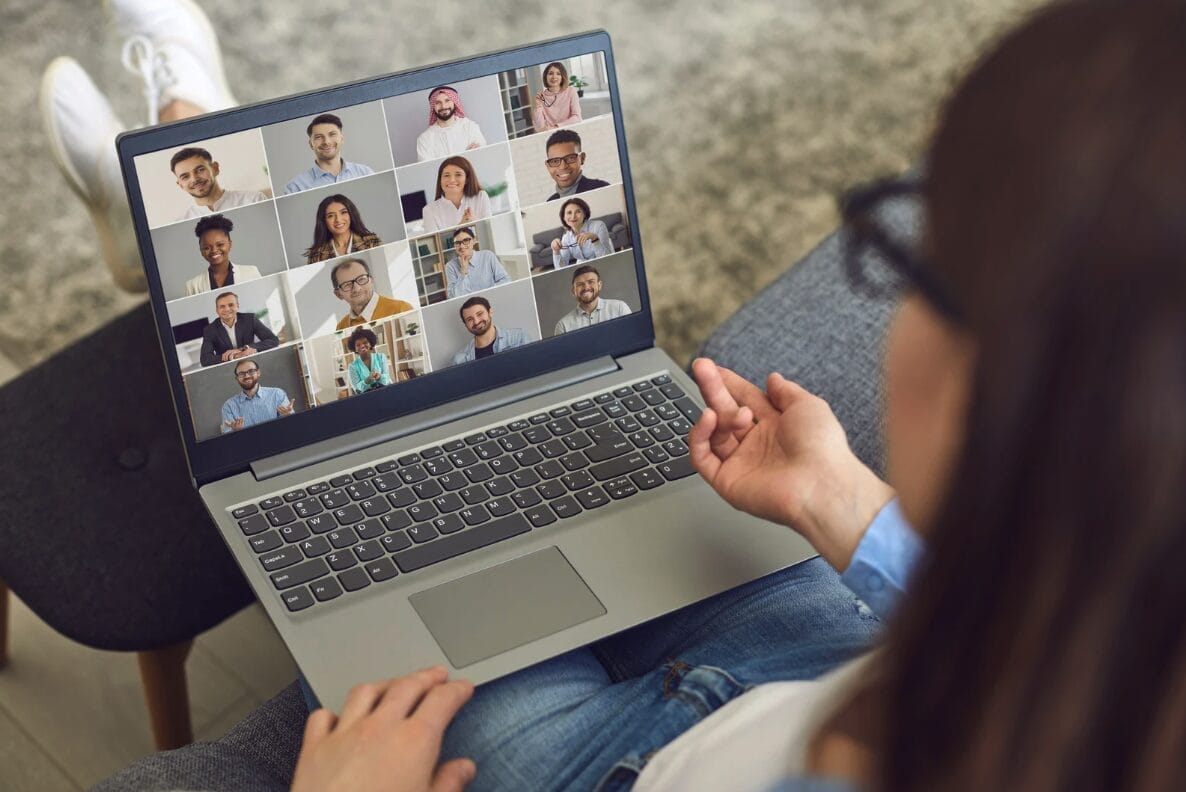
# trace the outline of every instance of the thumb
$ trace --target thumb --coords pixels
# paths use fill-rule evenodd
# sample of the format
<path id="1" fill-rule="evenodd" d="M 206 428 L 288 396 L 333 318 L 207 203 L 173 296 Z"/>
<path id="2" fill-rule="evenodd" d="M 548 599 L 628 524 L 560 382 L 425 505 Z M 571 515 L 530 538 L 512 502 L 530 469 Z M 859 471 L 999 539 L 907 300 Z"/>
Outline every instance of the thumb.
<path id="1" fill-rule="evenodd" d="M 444 763 L 437 769 L 430 787 L 431 792 L 455 792 L 463 789 L 471 783 L 476 775 L 476 764 L 468 758 L 459 758 Z"/>
<path id="2" fill-rule="evenodd" d="M 775 372 L 768 377 L 767 384 L 767 392 L 771 402 L 780 413 L 785 411 L 797 400 L 809 394 L 805 389 Z"/>

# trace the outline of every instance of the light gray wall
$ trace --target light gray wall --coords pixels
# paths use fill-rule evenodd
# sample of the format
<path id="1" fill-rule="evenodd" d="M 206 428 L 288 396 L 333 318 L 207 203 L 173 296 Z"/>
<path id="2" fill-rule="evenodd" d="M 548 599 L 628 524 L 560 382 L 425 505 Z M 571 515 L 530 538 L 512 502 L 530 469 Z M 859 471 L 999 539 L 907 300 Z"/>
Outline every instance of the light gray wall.
<path id="1" fill-rule="evenodd" d="M 393 168 L 381 103 L 377 101 L 355 106 L 324 111 L 338 116 L 342 120 L 344 142 L 340 152 L 346 161 L 369 165 L 376 173 Z M 314 165 L 314 156 L 309 146 L 306 127 L 318 114 L 264 127 L 262 133 L 275 195 L 283 195 L 286 184 L 299 173 Z"/>
<path id="2" fill-rule="evenodd" d="M 269 201 L 221 213 L 233 222 L 231 262 L 257 267 L 264 276 L 284 271 L 286 267 L 273 204 Z M 198 240 L 194 232 L 198 219 L 152 229 L 151 235 L 166 301 L 185 297 L 185 283 L 195 276 L 206 272 L 210 266 L 200 254 Z"/>
<path id="3" fill-rule="evenodd" d="M 306 337 L 332 332 L 338 322 L 349 310 L 348 304 L 333 293 L 329 272 L 341 259 L 296 268 L 287 275 L 301 318 L 301 325 Z M 375 291 L 379 294 L 404 300 L 414 307 L 419 303 L 407 243 L 400 242 L 361 252 L 354 257 L 367 260 L 374 278 Z"/>
<path id="4" fill-rule="evenodd" d="M 535 300 L 529 280 L 522 280 L 478 293 L 442 302 L 423 309 L 424 329 L 429 357 L 434 370 L 442 369 L 452 365 L 452 357 L 471 340 L 472 336 L 466 328 L 459 315 L 460 306 L 472 296 L 483 296 L 490 302 L 495 326 L 503 327 L 518 327 L 524 330 L 529 340 L 538 340 L 540 336 L 535 307 Z"/>
<path id="5" fill-rule="evenodd" d="M 383 101 L 392 153 L 396 167 L 417 162 L 416 139 L 428 127 L 429 115 L 429 90 L 389 98 Z M 451 84 L 457 90 L 467 117 L 478 124 L 488 144 L 493 144 L 507 139 L 502 117 L 502 109 L 498 88 L 498 79 L 496 74 L 472 80 Z"/>
<path id="6" fill-rule="evenodd" d="M 219 437 L 221 433 L 221 407 L 227 399 L 242 392 L 232 372 L 239 360 L 200 370 L 188 376 L 184 380 L 190 403 L 196 436 L 199 441 Z M 280 387 L 295 403 L 294 410 L 301 413 L 308 408 L 308 401 L 303 382 L 298 355 L 298 345 L 291 345 L 252 356 L 261 369 L 260 386 Z M 241 431 L 250 432 L 251 427 Z"/>
<path id="7" fill-rule="evenodd" d="M 553 336 L 556 322 L 576 307 L 577 303 L 571 291 L 572 278 L 578 265 L 568 267 L 533 278 L 532 282 L 535 292 L 542 334 L 545 338 Z M 634 313 L 641 309 L 641 299 L 639 293 L 633 251 L 624 251 L 590 262 L 600 273 L 603 283 L 601 297 L 624 300 Z"/>
<path id="8" fill-rule="evenodd" d="M 316 224 L 322 221 L 317 215 L 317 208 L 322 199 L 333 194 L 343 194 L 354 202 L 368 228 L 379 236 L 384 243 L 402 240 L 405 236 L 401 210 L 393 175 L 388 172 L 278 198 L 276 203 L 289 266 L 296 267 L 306 264 L 304 252 L 312 243 Z"/>

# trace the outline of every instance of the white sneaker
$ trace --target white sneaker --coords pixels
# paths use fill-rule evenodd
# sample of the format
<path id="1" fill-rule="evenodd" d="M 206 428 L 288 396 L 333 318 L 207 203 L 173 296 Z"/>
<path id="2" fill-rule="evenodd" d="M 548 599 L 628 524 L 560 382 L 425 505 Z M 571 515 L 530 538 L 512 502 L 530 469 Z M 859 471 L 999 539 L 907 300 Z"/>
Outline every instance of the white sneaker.
<path id="1" fill-rule="evenodd" d="M 98 233 L 101 253 L 116 284 L 128 292 L 144 292 L 147 288 L 143 267 L 135 241 L 114 139 L 125 128 L 83 68 L 70 57 L 59 57 L 48 66 L 42 78 L 40 98 L 40 111 L 53 158 L 70 186 L 87 207 Z"/>
<path id="2" fill-rule="evenodd" d="M 226 81 L 217 37 L 206 16 L 192 0 L 105 0 L 104 5 L 121 39 L 143 37 L 149 41 L 156 56 L 153 73 L 144 77 L 151 87 L 159 88 L 159 108 L 174 100 L 181 100 L 197 106 L 207 113 L 238 105 Z M 150 106 L 150 115 L 154 117 L 158 108 Z"/>

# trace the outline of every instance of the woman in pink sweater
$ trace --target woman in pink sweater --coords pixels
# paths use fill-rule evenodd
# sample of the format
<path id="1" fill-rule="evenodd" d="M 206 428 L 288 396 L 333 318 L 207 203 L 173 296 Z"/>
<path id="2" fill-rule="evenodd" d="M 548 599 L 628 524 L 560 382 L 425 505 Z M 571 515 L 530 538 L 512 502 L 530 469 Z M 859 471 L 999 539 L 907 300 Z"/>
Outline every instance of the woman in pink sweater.
<path id="1" fill-rule="evenodd" d="M 535 132 L 541 132 L 580 122 L 582 118 L 577 91 L 569 85 L 568 75 L 565 66 L 559 62 L 552 62 L 545 67 L 543 77 L 546 88 L 535 95 L 535 107 L 532 115 Z"/>

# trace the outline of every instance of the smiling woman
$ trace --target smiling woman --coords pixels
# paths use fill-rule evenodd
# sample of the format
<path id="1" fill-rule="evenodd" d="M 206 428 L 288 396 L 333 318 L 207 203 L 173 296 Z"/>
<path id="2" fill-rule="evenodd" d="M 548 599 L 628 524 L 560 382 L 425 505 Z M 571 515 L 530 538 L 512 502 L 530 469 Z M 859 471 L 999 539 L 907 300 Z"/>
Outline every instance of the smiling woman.
<path id="1" fill-rule="evenodd" d="M 234 225 L 230 219 L 220 214 L 201 218 L 193 229 L 198 241 L 199 252 L 209 265 L 207 272 L 198 275 L 186 282 L 186 296 L 190 296 L 261 277 L 260 271 L 254 266 L 231 263 L 230 255 L 233 244 L 231 235 Z"/>
<path id="2" fill-rule="evenodd" d="M 356 205 L 346 195 L 332 194 L 323 199 L 317 208 L 313 244 L 304 252 L 308 263 L 318 262 L 379 246 L 383 244 L 379 236 L 368 229 Z"/>

